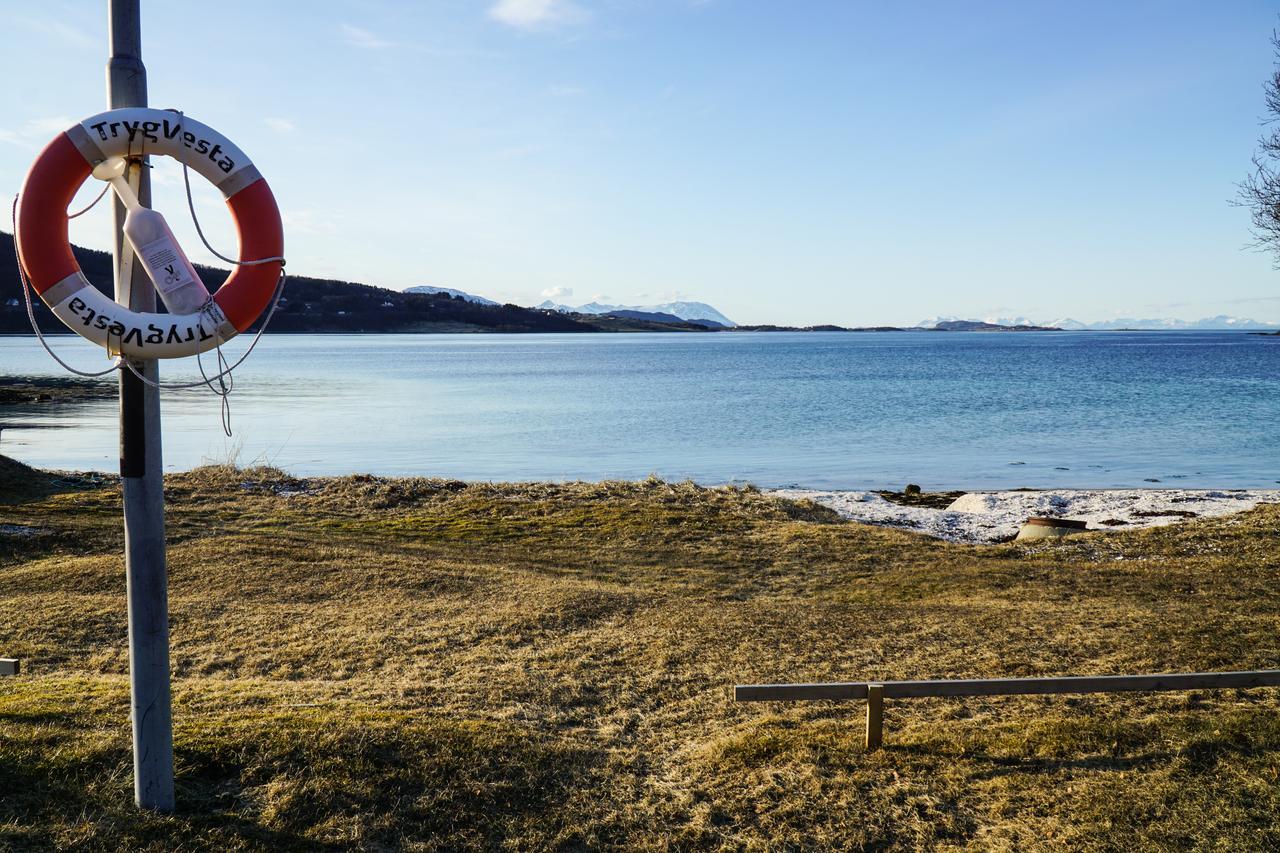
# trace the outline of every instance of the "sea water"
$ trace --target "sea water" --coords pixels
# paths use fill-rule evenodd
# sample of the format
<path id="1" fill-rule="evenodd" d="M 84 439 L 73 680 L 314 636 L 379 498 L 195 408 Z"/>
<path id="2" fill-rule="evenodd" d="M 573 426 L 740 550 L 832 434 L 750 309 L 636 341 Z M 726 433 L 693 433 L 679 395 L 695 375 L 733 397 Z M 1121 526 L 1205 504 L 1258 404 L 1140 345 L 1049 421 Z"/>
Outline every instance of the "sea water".
<path id="1" fill-rule="evenodd" d="M 899 333 L 786 333 L 474 335 L 268 335 L 237 373 L 231 401 L 233 438 L 222 435 L 218 399 L 205 390 L 164 392 L 164 468 L 175 471 L 210 462 L 275 465 L 300 475 L 360 472 L 483 480 L 547 480 L 661 477 L 710 483 L 751 482 L 765 487 L 884 488 L 915 482 L 926 489 L 1048 487 L 1256 488 L 1280 483 L 1280 339 L 1232 332 Z M 0 408 L 0 452 L 41 468 L 115 470 L 118 450 L 116 402 L 105 400 Z M 32 337 L 2 337 L 0 374 L 63 375 Z M 100 352 L 77 338 L 62 336 L 51 342 L 68 359 L 89 369 L 103 364 Z M 199 379 L 194 360 L 162 363 L 165 381 Z"/>

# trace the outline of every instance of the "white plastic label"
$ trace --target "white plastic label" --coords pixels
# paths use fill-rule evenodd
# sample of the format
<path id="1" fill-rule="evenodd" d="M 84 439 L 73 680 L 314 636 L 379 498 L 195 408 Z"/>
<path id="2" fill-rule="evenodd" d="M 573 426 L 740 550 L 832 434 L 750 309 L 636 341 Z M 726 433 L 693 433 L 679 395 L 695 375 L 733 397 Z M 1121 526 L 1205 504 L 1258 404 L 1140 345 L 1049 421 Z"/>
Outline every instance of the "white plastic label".
<path id="1" fill-rule="evenodd" d="M 169 236 L 166 235 L 141 247 L 138 251 L 157 288 L 164 293 L 171 293 L 184 286 L 195 282 L 188 270 L 187 264 Z"/>

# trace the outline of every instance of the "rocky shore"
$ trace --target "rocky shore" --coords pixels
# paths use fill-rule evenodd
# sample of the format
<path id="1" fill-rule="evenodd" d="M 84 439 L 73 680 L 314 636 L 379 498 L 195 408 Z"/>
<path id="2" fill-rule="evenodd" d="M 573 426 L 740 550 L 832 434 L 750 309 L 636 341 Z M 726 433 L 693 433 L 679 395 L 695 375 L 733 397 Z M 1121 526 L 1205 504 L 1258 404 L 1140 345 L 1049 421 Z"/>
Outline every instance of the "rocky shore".
<path id="1" fill-rule="evenodd" d="M 118 393 L 116 381 L 109 379 L 85 379 L 65 377 L 0 376 L 0 404 L 15 405 L 41 404 L 66 400 L 71 401 L 81 401 L 87 399 L 102 399 L 112 397 Z"/>

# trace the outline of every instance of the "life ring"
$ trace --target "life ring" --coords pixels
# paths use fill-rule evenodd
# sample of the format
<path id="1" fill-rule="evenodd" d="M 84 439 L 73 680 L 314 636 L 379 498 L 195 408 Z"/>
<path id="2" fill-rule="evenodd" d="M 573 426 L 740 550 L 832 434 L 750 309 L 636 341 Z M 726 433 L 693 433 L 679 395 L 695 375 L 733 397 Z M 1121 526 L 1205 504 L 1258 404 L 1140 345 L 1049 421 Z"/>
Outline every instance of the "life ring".
<path id="1" fill-rule="evenodd" d="M 271 301 L 281 274 L 282 261 L 235 267 L 204 310 L 182 315 L 136 312 L 115 302 L 88 282 L 72 253 L 68 232 L 68 206 L 95 166 L 110 158 L 159 154 L 172 156 L 209 180 L 222 192 L 237 229 L 240 263 L 283 256 L 283 230 L 279 209 L 265 178 L 240 149 L 212 128 L 179 113 L 146 108 L 124 108 L 96 114 L 58 135 L 39 155 L 27 175 L 19 198 L 15 234 L 20 262 L 35 291 L 64 324 L 94 343 L 133 358 L 175 358 L 207 351 L 249 328 Z"/>

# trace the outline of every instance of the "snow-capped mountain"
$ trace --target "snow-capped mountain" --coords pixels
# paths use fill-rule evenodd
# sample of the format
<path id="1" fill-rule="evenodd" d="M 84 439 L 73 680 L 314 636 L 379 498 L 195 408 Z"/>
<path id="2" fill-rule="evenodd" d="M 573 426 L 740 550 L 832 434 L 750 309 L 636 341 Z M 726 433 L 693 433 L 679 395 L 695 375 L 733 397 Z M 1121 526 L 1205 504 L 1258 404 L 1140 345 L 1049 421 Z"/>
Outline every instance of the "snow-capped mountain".
<path id="1" fill-rule="evenodd" d="M 1086 324 L 1071 318 L 1064 318 L 1062 319 L 1054 320 L 1043 325 L 1060 328 L 1064 330 L 1073 331 L 1078 331 L 1087 330 L 1091 327 Z"/>
<path id="2" fill-rule="evenodd" d="M 990 316 L 979 318 L 968 317 L 968 318 L 951 315 L 940 315 L 924 319 L 916 324 L 914 328 L 932 329 L 941 324 L 961 322 L 982 323 L 1004 326 L 1034 326 L 1057 325 L 1055 324 L 1044 324 L 1023 316 L 1008 317 Z"/>
<path id="3" fill-rule="evenodd" d="M 1122 329 L 1215 330 L 1259 330 L 1276 328 L 1277 323 L 1223 315 L 1193 321 L 1165 318 L 1151 319 L 1121 318 L 1090 323 L 1088 328 L 1099 330 Z"/>
<path id="4" fill-rule="evenodd" d="M 647 313 L 673 315 L 683 320 L 696 322 L 700 320 L 710 321 L 725 327 L 733 327 L 737 325 L 720 312 L 706 303 L 690 301 L 678 301 L 655 305 L 642 306 L 626 305 L 613 305 L 591 302 L 575 307 L 557 303 L 548 300 L 535 307 L 570 313 L 599 314 L 607 314 L 619 311 L 631 311 Z"/>
<path id="5" fill-rule="evenodd" d="M 485 305 L 497 305 L 501 303 L 455 289 L 423 285 L 407 288 L 404 292 L 409 293 L 432 294 L 443 294 L 460 298 L 473 303 Z"/>
<path id="6" fill-rule="evenodd" d="M 546 310 L 553 310 L 565 313 L 596 313 L 590 312 L 564 304 L 555 302 L 548 299 L 533 307 L 537 309 Z"/>
<path id="7" fill-rule="evenodd" d="M 952 315 L 940 315 L 927 318 L 915 324 L 915 328 L 934 329 L 939 323 L 953 322 L 958 320 L 967 319 Z"/>
<path id="8" fill-rule="evenodd" d="M 1006 317 L 990 316 L 982 318 L 982 321 L 991 324 L 1005 326 L 1034 326 L 1049 325 L 1040 323 L 1026 317 L 1020 315 L 1013 317 Z"/>

